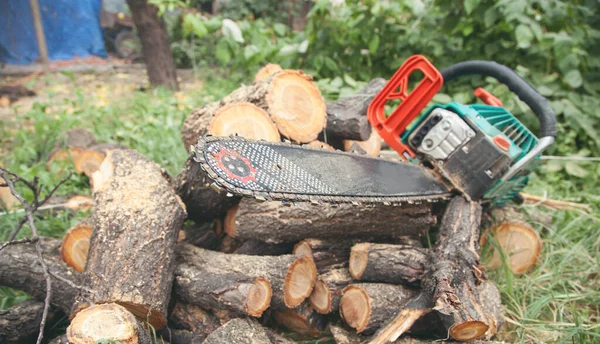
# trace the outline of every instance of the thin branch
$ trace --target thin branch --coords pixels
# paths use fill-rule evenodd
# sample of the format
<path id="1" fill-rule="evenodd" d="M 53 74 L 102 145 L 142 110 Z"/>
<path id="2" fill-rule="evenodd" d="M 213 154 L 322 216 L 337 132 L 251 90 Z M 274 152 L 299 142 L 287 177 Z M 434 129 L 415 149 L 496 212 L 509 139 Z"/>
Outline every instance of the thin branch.
<path id="1" fill-rule="evenodd" d="M 70 174 L 55 186 L 41 203 L 39 201 L 40 192 L 42 188 L 37 177 L 31 182 L 6 169 L 0 168 L 0 176 L 9 188 L 11 193 L 21 204 L 26 213 L 25 217 L 21 219 L 11 234 L 8 242 L 3 244 L 2 248 L 17 242 L 14 239 L 26 221 L 29 225 L 33 236 L 28 240 L 24 239 L 18 241 L 27 242 L 34 242 L 37 257 L 42 268 L 46 282 L 46 294 L 44 302 L 44 306 L 37 339 L 36 344 L 41 344 L 43 339 L 43 334 L 52 295 L 52 286 L 51 275 L 43 257 L 43 251 L 33 216 L 34 212 L 45 202 L 51 197 L 54 192 L 72 176 Z M 22 182 L 33 191 L 34 199 L 32 203 L 29 203 L 17 192 L 14 183 L 16 182 Z"/>
<path id="2" fill-rule="evenodd" d="M 38 241 L 40 239 L 36 238 L 25 238 L 23 239 L 10 241 L 3 243 L 0 247 L 0 251 L 1 251 L 6 247 L 12 245 L 22 244 L 27 243 L 34 243 Z"/>

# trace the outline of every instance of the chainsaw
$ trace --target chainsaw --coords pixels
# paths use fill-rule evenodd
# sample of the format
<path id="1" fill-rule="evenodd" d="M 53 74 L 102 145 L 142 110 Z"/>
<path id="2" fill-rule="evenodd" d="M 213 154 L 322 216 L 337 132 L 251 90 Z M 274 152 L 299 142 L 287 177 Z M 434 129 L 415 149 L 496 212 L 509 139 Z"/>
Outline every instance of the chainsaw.
<path id="1" fill-rule="evenodd" d="M 193 149 L 194 158 L 209 177 L 216 189 L 226 189 L 228 195 L 254 197 L 261 200 L 280 200 L 284 202 L 305 201 L 316 203 L 376 203 L 391 204 L 440 201 L 456 194 L 492 205 L 501 205 L 516 198 L 527 183 L 531 172 L 539 162 L 540 154 L 553 142 L 556 135 L 556 123 L 555 116 L 546 99 L 508 67 L 489 61 L 469 61 L 456 64 L 439 72 L 424 56 L 416 55 L 405 61 L 369 105 L 367 115 L 372 128 L 399 154 L 400 162 L 337 151 L 330 151 L 289 144 L 249 140 L 239 137 L 201 137 Z M 474 94 L 486 104 L 465 105 L 455 102 L 444 105 L 437 103 L 420 114 L 446 81 L 473 74 L 494 78 L 505 85 L 532 109 L 539 120 L 539 139 L 513 115 L 503 107 L 501 101 L 483 89 L 478 88 Z M 423 76 L 410 91 L 409 78 L 413 73 Z"/>

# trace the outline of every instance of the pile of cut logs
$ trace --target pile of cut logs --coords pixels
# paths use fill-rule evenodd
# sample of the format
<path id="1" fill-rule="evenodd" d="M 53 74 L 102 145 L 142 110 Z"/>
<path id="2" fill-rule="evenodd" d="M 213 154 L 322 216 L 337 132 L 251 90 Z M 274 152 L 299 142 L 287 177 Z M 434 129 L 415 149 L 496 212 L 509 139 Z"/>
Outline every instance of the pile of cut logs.
<path id="1" fill-rule="evenodd" d="M 503 322 L 499 291 L 486 277 L 479 253 L 482 206 L 459 197 L 442 203 L 409 204 L 398 206 L 313 205 L 299 202 L 289 208 L 279 202 L 230 197 L 213 190 L 198 164 L 189 159 L 178 176 L 173 179 L 158 165 L 136 151 L 115 145 L 97 144 L 93 136 L 84 130 L 73 130 L 66 135 L 66 148 L 56 150 L 49 163 L 71 160 L 77 171 L 90 176 L 93 199 L 92 213 L 88 220 L 70 229 L 62 241 L 45 237 L 42 241 L 54 291 L 50 298 L 53 313 L 69 315 L 70 323 L 65 335 L 54 339 L 55 343 L 94 343 L 105 340 L 127 343 L 150 343 L 158 340 L 174 343 L 291 343 L 280 331 L 311 337 L 332 337 L 336 343 L 370 342 L 389 343 L 406 337 L 490 340 L 497 334 Z M 340 149 L 378 156 L 382 143 L 364 115 L 370 101 L 386 82 L 376 78 L 355 96 L 325 103 L 311 77 L 299 71 L 284 70 L 273 64 L 261 70 L 252 84 L 241 87 L 219 101 L 194 110 L 183 123 L 182 140 L 188 149 L 204 133 L 222 136 L 236 134 L 249 138 L 273 141 L 284 139 L 325 149 Z M 45 295 L 45 280 L 32 245 L 10 245 L 0 253 L 0 284 L 28 292 L 34 299 L 0 313 L 0 334 L 10 343 L 36 336 L 43 302 Z M 534 248 L 523 260 L 530 267 L 537 256 Z M 527 231 L 526 225 L 512 224 L 510 230 Z M 539 252 L 539 236 L 533 235 L 530 239 Z M 427 238 L 434 238 L 432 248 L 422 245 Z"/>

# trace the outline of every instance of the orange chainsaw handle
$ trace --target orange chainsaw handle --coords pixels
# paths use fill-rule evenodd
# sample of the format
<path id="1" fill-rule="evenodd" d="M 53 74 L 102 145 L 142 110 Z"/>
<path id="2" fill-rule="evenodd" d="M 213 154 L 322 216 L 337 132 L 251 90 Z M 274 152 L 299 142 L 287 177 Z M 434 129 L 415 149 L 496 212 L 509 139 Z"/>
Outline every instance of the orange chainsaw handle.
<path id="1" fill-rule="evenodd" d="M 411 157 L 415 157 L 415 153 L 406 145 L 402 143 L 401 136 L 409 125 L 417 116 L 443 85 L 443 78 L 440 72 L 422 55 L 413 55 L 404 62 L 370 104 L 367 113 L 369 122 L 372 126 L 385 141 L 391 147 L 399 153 L 402 159 L 406 160 L 406 153 Z M 423 78 L 411 92 L 407 94 L 409 75 L 418 70 L 424 74 Z M 397 108 L 387 117 L 384 110 L 386 103 L 390 100 L 402 100 Z"/>

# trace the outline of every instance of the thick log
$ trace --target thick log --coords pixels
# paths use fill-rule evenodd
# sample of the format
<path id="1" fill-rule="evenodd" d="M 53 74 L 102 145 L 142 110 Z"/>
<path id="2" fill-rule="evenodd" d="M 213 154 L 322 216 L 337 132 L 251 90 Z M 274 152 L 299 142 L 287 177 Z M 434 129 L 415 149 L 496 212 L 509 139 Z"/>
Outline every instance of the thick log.
<path id="1" fill-rule="evenodd" d="M 368 282 L 378 282 L 396 284 L 417 284 L 423 278 L 428 261 L 429 250 L 405 245 L 380 244 L 370 243 L 359 243 L 352 247 L 349 262 L 349 274 L 356 280 Z"/>
<path id="2" fill-rule="evenodd" d="M 163 340 L 170 344 L 202 344 L 206 338 L 205 336 L 199 335 L 187 330 L 173 329 L 166 328 L 161 331 L 160 335 Z"/>
<path id="3" fill-rule="evenodd" d="M 115 342 L 133 344 L 148 344 L 152 343 L 150 336 L 144 328 L 143 324 L 137 320 L 135 316 L 125 308 L 115 303 L 109 303 L 91 306 L 79 312 L 72 320 L 67 330 L 67 337 L 70 343 L 75 344 L 83 344 L 103 342 Z"/>
<path id="4" fill-rule="evenodd" d="M 43 270 L 37 261 L 37 256 L 34 245 L 21 244 L 23 245 L 13 245 L 5 247 L 0 254 L 0 285 L 21 290 L 39 300 L 45 300 L 46 288 Z M 51 276 L 53 292 L 49 303 L 69 315 L 78 291 L 62 280 L 58 279 L 53 276 L 58 276 L 71 281 L 79 286 L 82 280 L 82 276 L 64 264 L 61 260 L 58 251 L 61 242 L 55 239 L 43 238 L 42 241 L 44 260 L 49 270 Z"/>
<path id="5" fill-rule="evenodd" d="M 235 254 L 256 255 L 270 255 L 274 256 L 293 253 L 293 247 L 294 247 L 292 243 L 283 243 L 279 244 L 267 243 L 262 241 L 250 239 L 240 244 L 234 252 Z"/>
<path id="6" fill-rule="evenodd" d="M 343 294 L 340 303 L 340 314 L 343 320 L 352 328 L 356 329 L 357 333 L 366 333 L 373 332 L 379 328 L 384 323 L 395 316 L 403 306 L 407 304 L 417 293 L 415 290 L 399 285 L 371 283 L 351 284 L 343 290 Z"/>
<path id="7" fill-rule="evenodd" d="M 257 321 L 250 319 L 233 319 L 209 335 L 204 342 L 204 344 L 228 344 L 232 343 L 247 344 L 258 344 L 273 343 L 269 337 L 267 332 Z"/>
<path id="8" fill-rule="evenodd" d="M 221 221 L 217 220 L 213 221 L 200 223 L 195 223 L 192 225 L 186 225 L 179 235 L 178 242 L 184 242 L 199 247 L 212 250 L 216 250 L 220 244 L 220 240 L 217 232 L 222 231 L 221 227 L 222 227 Z"/>
<path id="9" fill-rule="evenodd" d="M 305 257 L 291 255 L 279 256 L 256 256 L 229 254 L 205 250 L 188 245 L 183 245 L 178 251 L 178 263 L 175 273 L 175 293 L 180 300 L 211 309 L 226 309 L 243 315 L 247 314 L 258 317 L 269 307 L 269 300 L 274 308 L 296 307 L 309 296 L 312 291 L 316 278 L 316 268 L 311 260 Z"/>
<path id="10" fill-rule="evenodd" d="M 44 306 L 43 302 L 35 300 L 26 300 L 5 310 L 0 310 L 0 343 L 18 343 L 35 342 L 38 334 Z"/>
<path id="11" fill-rule="evenodd" d="M 320 313 L 325 314 L 338 310 L 340 301 L 342 294 L 342 290 L 352 282 L 352 278 L 348 272 L 348 267 L 333 267 L 325 271 L 320 272 L 309 300 L 310 304 L 314 310 Z"/>
<path id="12" fill-rule="evenodd" d="M 89 248 L 89 244 L 93 229 L 92 225 L 90 221 L 84 221 L 70 228 L 64 236 L 60 249 L 60 253 L 63 260 L 68 266 L 79 272 L 83 272 L 85 267 Z"/>
<path id="13" fill-rule="evenodd" d="M 325 103 L 319 90 L 313 82 L 311 77 L 299 71 L 285 70 L 269 76 L 248 86 L 244 86 L 234 91 L 219 102 L 207 105 L 206 110 L 194 111 L 185 119 L 182 130 L 182 138 L 186 148 L 194 144 L 202 133 L 202 128 L 211 119 L 202 118 L 208 113 L 215 111 L 226 105 L 242 103 L 250 103 L 265 111 L 270 117 L 282 135 L 296 142 L 306 143 L 315 140 L 326 124 L 326 118 Z"/>
<path id="14" fill-rule="evenodd" d="M 514 274 L 522 274 L 526 272 L 537 263 L 542 249 L 543 243 L 540 236 L 536 230 L 530 225 L 525 216 L 513 207 L 505 206 L 500 208 L 496 208 L 489 212 L 482 222 L 485 229 L 481 236 L 480 243 L 482 247 L 482 262 L 487 269 L 496 269 L 506 264 Z M 539 216 L 533 219 L 536 222 L 542 222 L 547 221 Z"/>
<path id="15" fill-rule="evenodd" d="M 304 336 L 319 337 L 321 332 L 327 327 L 327 317 L 315 311 L 307 302 L 303 302 L 298 308 L 275 311 L 274 316 L 274 320 L 279 325 Z"/>
<path id="16" fill-rule="evenodd" d="M 360 341 L 356 333 L 353 333 L 346 329 L 340 326 L 329 324 L 328 328 L 334 340 L 335 344 L 358 344 Z"/>
<path id="17" fill-rule="evenodd" d="M 339 99 L 335 101 L 330 101 L 326 103 L 327 109 L 327 134 L 343 139 L 349 140 L 364 141 L 370 137 L 372 131 L 367 116 L 367 109 L 372 100 L 379 91 L 384 87 L 386 80 L 382 78 L 375 78 L 366 87 L 358 91 L 355 95 Z"/>
<path id="18" fill-rule="evenodd" d="M 194 161 L 191 156 L 186 162 L 183 169 L 176 178 L 174 185 L 177 193 L 186 206 L 189 219 L 199 222 L 205 221 L 221 217 L 240 200 L 236 197 L 229 197 L 224 193 L 219 193 L 209 186 L 214 182 L 209 179 L 198 163 Z"/>
<path id="19" fill-rule="evenodd" d="M 109 152 L 98 172 L 94 173 L 92 180 L 94 203 L 94 229 L 91 240 L 85 272 L 89 287 L 95 292 L 87 298 L 96 303 L 117 303 L 126 307 L 135 315 L 144 321 L 148 321 L 155 329 L 159 329 L 166 324 L 167 309 L 171 292 L 175 259 L 175 250 L 178 233 L 186 216 L 185 207 L 171 186 L 165 171 L 157 164 L 152 162 L 133 150 L 114 150 Z"/>
<path id="20" fill-rule="evenodd" d="M 196 341 L 202 342 L 206 337 L 215 330 L 220 327 L 219 319 L 211 313 L 195 305 L 180 303 L 182 302 L 177 302 L 169 315 L 169 326 L 172 328 L 188 331 L 194 337 L 186 336 Z M 170 331 L 162 331 L 167 333 Z M 178 334 L 182 335 L 185 333 L 180 333 Z"/>
<path id="21" fill-rule="evenodd" d="M 371 237 L 410 236 L 420 237 L 428 228 L 436 223 L 436 218 L 431 212 L 431 206 L 427 204 L 395 206 L 378 205 L 372 206 L 356 206 L 344 204 L 335 207 L 330 205 L 314 206 L 307 202 L 301 203 L 288 207 L 276 201 L 262 202 L 253 199 L 245 198 L 227 213 L 224 224 L 225 232 L 232 237 L 242 239 L 255 239 L 274 243 L 298 241 L 307 238 Z"/>
<path id="22" fill-rule="evenodd" d="M 441 223 L 438 241 L 430 257 L 428 265 L 429 269 L 422 281 L 423 289 L 433 295 L 434 311 L 440 318 L 443 326 L 451 338 L 463 341 L 482 338 L 489 339 L 495 335 L 502 324 L 502 316 L 497 313 L 495 308 L 485 307 L 491 304 L 500 304 L 499 293 L 493 284 L 487 286 L 482 291 L 481 286 L 487 279 L 479 262 L 479 241 L 481 214 L 481 205 L 476 202 L 470 202 L 461 197 L 455 197 L 449 202 Z"/>
<path id="23" fill-rule="evenodd" d="M 431 297 L 425 293 L 421 293 L 417 295 L 404 306 L 401 309 L 396 316 L 388 319 L 372 337 L 368 343 L 371 344 L 385 344 L 395 342 L 402 335 L 410 330 L 412 334 L 413 328 L 418 327 L 417 322 L 422 321 L 426 326 L 427 332 L 424 333 L 426 337 L 435 337 L 439 330 L 438 321 L 426 319 L 433 305 L 431 303 Z"/>

